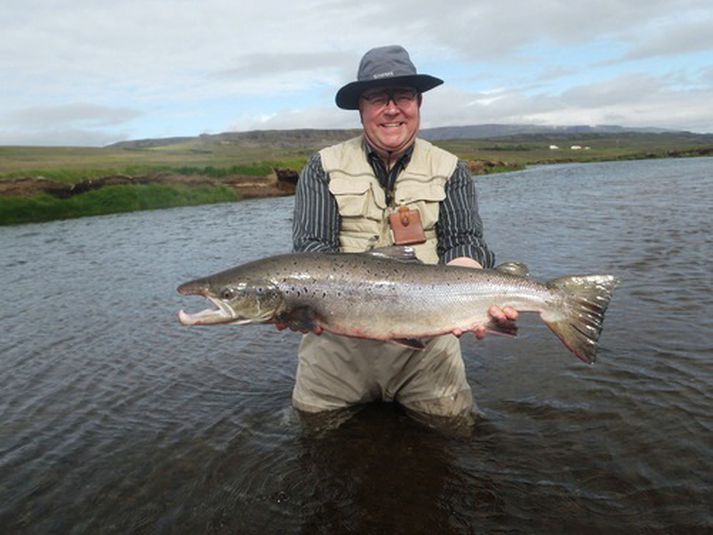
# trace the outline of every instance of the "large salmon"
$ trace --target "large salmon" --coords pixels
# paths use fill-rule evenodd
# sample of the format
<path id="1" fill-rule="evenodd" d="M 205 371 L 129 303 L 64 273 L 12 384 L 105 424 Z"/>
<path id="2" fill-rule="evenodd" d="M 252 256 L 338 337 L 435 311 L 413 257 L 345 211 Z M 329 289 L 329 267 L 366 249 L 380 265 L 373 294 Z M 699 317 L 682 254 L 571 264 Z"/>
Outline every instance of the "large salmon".
<path id="1" fill-rule="evenodd" d="M 301 330 L 324 330 L 340 335 L 396 342 L 414 348 L 423 347 L 422 339 L 455 331 L 468 331 L 482 325 L 503 334 L 515 334 L 517 329 L 492 323 L 488 313 L 489 306 L 510 307 L 522 312 L 538 312 L 543 320 L 570 350 L 587 363 L 594 362 L 605 311 L 618 281 L 614 276 L 603 274 L 565 276 L 542 283 L 530 278 L 523 264 L 506 264 L 495 269 L 482 270 L 460 267 L 423 264 L 415 260 L 409 248 L 394 247 L 361 254 L 327 253 L 296 253 L 265 258 L 183 284 L 177 290 L 184 295 L 200 295 L 209 299 L 216 307 L 193 314 L 179 311 L 179 321 L 185 325 L 271 323 L 283 324 Z"/>

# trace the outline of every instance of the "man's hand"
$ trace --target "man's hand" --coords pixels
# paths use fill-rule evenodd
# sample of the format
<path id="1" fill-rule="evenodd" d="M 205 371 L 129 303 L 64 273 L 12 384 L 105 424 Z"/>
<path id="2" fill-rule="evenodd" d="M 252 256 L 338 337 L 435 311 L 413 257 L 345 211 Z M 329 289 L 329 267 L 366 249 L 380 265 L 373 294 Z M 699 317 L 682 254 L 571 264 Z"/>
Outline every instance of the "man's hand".
<path id="1" fill-rule="evenodd" d="M 312 332 L 320 336 L 324 330 L 321 326 L 318 325 L 312 330 L 294 327 L 286 323 L 278 322 L 274 322 L 276 328 L 280 331 L 284 330 L 288 328 L 294 332 L 300 332 L 304 334 Z"/>
<path id="2" fill-rule="evenodd" d="M 468 257 L 457 257 L 448 262 L 447 265 L 451 266 L 468 267 L 478 269 L 482 269 L 482 265 L 477 261 L 472 258 Z"/>
<path id="3" fill-rule="evenodd" d="M 501 308 L 494 305 L 489 308 L 488 312 L 493 322 L 501 326 L 505 330 L 518 319 L 519 315 L 518 311 L 511 307 L 507 307 Z M 485 326 L 478 326 L 473 331 L 475 335 L 478 339 L 483 339 L 489 331 Z"/>
<path id="4" fill-rule="evenodd" d="M 507 307 L 501 308 L 494 305 L 489 308 L 488 312 L 493 322 L 506 328 L 517 320 L 519 316 L 518 311 L 511 307 Z M 453 266 L 468 267 L 476 269 L 482 269 L 482 265 L 470 257 L 459 257 L 448 262 L 448 265 Z M 488 331 L 487 327 L 480 325 L 471 330 L 478 339 L 482 339 L 487 335 Z M 451 333 L 460 338 L 466 331 L 459 329 L 454 329 Z"/>

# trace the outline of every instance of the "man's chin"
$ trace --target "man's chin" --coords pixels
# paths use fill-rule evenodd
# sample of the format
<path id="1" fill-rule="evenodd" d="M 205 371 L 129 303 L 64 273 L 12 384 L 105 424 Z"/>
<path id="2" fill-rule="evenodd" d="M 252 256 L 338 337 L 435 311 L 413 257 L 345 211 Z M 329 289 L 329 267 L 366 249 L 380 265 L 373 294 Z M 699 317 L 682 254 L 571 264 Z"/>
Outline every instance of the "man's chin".
<path id="1" fill-rule="evenodd" d="M 397 151 L 403 148 L 409 141 L 409 137 L 402 132 L 395 130 L 391 132 L 387 131 L 382 132 L 379 141 L 384 150 L 391 151 Z"/>
<path id="2" fill-rule="evenodd" d="M 415 134 L 411 135 L 402 128 L 395 128 L 387 129 L 380 127 L 378 131 L 374 133 L 375 140 L 367 133 L 367 139 L 375 150 L 384 154 L 389 153 L 400 153 L 409 147 L 414 142 Z"/>

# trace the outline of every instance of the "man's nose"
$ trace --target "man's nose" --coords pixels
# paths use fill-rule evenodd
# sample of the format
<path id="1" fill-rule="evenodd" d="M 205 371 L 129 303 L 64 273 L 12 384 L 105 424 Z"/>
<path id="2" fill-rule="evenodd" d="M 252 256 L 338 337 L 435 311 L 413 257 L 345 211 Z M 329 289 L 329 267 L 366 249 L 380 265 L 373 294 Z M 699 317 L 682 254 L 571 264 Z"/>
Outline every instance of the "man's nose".
<path id="1" fill-rule="evenodd" d="M 397 104 L 393 95 L 389 95 L 389 99 L 386 104 L 385 111 L 391 113 L 398 112 L 399 108 Z"/>

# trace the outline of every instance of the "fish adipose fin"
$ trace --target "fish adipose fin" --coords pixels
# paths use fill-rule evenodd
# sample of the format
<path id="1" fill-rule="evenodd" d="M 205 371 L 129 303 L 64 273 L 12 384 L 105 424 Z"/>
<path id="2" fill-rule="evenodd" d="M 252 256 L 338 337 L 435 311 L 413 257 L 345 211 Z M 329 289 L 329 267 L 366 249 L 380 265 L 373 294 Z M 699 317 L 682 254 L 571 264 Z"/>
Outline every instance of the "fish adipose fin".
<path id="1" fill-rule="evenodd" d="M 530 276 L 529 269 L 525 264 L 518 262 L 508 262 L 499 265 L 494 268 L 497 271 L 508 274 L 516 276 L 524 277 L 525 278 Z"/>
<path id="2" fill-rule="evenodd" d="M 573 353 L 586 363 L 591 364 L 595 361 L 598 341 L 602 328 L 605 312 L 612 297 L 613 290 L 620 281 L 615 277 L 610 275 L 588 275 L 586 276 L 569 276 L 551 280 L 547 283 L 547 287 L 559 289 L 565 292 L 564 313 L 542 313 L 542 318 L 548 326 Z"/>

